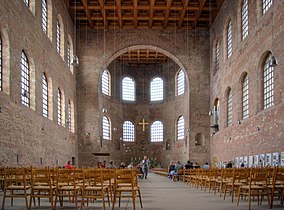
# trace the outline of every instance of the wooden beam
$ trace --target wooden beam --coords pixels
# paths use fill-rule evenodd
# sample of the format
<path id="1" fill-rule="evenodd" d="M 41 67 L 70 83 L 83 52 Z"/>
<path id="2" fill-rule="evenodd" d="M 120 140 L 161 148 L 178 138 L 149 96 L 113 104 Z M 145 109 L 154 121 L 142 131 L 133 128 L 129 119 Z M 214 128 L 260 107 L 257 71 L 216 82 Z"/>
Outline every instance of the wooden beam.
<path id="1" fill-rule="evenodd" d="M 119 28 L 122 29 L 123 25 L 122 27 L 122 20 L 121 5 L 121 1 L 120 0 L 116 0 L 117 11 L 118 17 Z"/>
<path id="2" fill-rule="evenodd" d="M 104 23 L 104 28 L 107 29 L 108 27 L 108 23 L 106 17 L 105 7 L 104 4 L 104 0 L 99 0 L 100 10 L 103 17 Z"/>
<path id="3" fill-rule="evenodd" d="M 183 9 L 180 15 L 179 23 L 178 24 L 178 28 L 180 28 L 181 27 L 184 20 L 184 19 L 187 9 L 189 1 L 190 0 L 185 0 L 181 1 L 183 2 Z"/>
<path id="4" fill-rule="evenodd" d="M 151 0 L 150 2 L 150 6 L 149 19 L 148 23 L 150 30 L 152 28 L 153 22 L 154 8 L 155 4 L 155 0 Z"/>
<path id="5" fill-rule="evenodd" d="M 133 6 L 134 20 L 134 28 L 137 28 L 138 22 L 138 18 L 137 20 L 138 14 L 138 0 L 133 0 Z"/>
<path id="6" fill-rule="evenodd" d="M 165 20 L 164 21 L 163 28 L 166 28 L 168 24 L 168 20 L 170 12 L 170 9 L 172 4 L 172 0 L 167 0 L 166 7 L 164 14 Z"/>
<path id="7" fill-rule="evenodd" d="M 200 8 L 201 9 L 196 12 L 196 15 L 193 27 L 195 28 L 197 26 L 199 19 L 201 15 L 206 2 L 206 0 L 199 0 L 200 7 L 199 5 Z"/>
<path id="8" fill-rule="evenodd" d="M 82 3 L 85 11 L 88 22 L 91 29 L 95 28 L 94 27 L 93 21 L 92 21 L 91 17 L 91 13 L 89 9 L 88 8 L 88 4 L 87 0 L 81 0 Z"/>

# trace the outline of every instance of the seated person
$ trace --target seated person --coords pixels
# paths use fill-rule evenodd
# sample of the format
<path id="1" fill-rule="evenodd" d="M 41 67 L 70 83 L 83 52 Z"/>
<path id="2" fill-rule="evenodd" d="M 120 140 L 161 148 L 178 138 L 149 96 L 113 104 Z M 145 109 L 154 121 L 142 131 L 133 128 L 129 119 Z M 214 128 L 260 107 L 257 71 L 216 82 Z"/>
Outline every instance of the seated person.
<path id="1" fill-rule="evenodd" d="M 66 165 L 65 166 L 66 169 L 73 169 L 72 164 L 71 166 L 71 161 L 68 161 Z"/>
<path id="2" fill-rule="evenodd" d="M 168 170 L 168 177 L 171 178 L 172 178 L 171 173 L 170 175 L 171 171 L 174 171 L 175 169 L 175 164 L 176 163 L 172 162 L 169 167 Z"/>
<path id="3" fill-rule="evenodd" d="M 108 164 L 107 169 L 116 169 L 117 168 L 114 164 L 114 162 L 115 161 L 111 160 L 109 166 Z"/>
<path id="4" fill-rule="evenodd" d="M 170 174 L 173 181 L 174 179 L 174 177 L 179 175 L 178 174 L 178 173 L 180 169 L 183 169 L 183 166 L 180 162 L 179 160 L 175 166 L 175 167 L 174 171 L 171 171 Z"/>

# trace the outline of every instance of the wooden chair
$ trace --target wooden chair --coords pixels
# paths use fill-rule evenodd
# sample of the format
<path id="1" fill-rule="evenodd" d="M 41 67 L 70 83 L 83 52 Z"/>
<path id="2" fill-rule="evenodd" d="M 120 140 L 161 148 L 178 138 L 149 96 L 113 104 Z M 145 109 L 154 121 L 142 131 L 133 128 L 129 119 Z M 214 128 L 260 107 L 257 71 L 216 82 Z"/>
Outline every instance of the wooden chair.
<path id="1" fill-rule="evenodd" d="M 278 196 L 279 198 L 280 196 L 280 201 L 281 205 L 283 205 L 284 195 L 284 168 L 274 168 L 273 177 L 273 179 L 272 184 L 268 185 L 269 197 L 269 207 L 272 208 L 273 206 L 274 197 Z"/>
<path id="2" fill-rule="evenodd" d="M 86 199 L 88 205 L 88 203 L 89 199 L 93 200 L 102 199 L 102 208 L 105 210 L 105 194 L 109 193 L 108 192 L 108 186 L 106 186 L 104 185 L 104 181 L 103 174 L 101 169 L 89 169 L 84 171 L 83 182 L 81 198 L 81 208 L 82 210 Z M 108 197 L 108 203 L 110 207 L 110 202 Z"/>
<path id="3" fill-rule="evenodd" d="M 25 200 L 26 205 L 26 209 L 29 209 L 28 200 L 28 192 L 27 192 L 30 188 L 32 186 L 27 185 L 26 174 L 25 169 L 23 168 L 17 168 L 15 169 L 4 169 L 4 189 L 2 206 L 2 210 L 4 210 L 5 204 L 5 199 L 8 197 L 12 198 L 11 199 L 11 206 L 13 206 L 13 199 L 16 198 L 24 198 Z M 18 193 L 21 192 L 23 193 Z"/>
<path id="4" fill-rule="evenodd" d="M 63 198 L 68 196 L 69 202 L 71 197 L 72 199 L 72 201 L 75 202 L 76 210 L 78 209 L 78 205 L 77 198 L 81 191 L 81 187 L 77 185 L 76 180 L 77 182 L 77 175 L 72 171 L 74 170 L 66 169 L 59 169 L 57 170 L 56 181 L 56 190 L 55 199 L 54 210 L 56 209 L 57 198 L 59 198 L 60 205 L 62 208 L 64 200 Z"/>
<path id="5" fill-rule="evenodd" d="M 260 169 L 251 168 L 250 171 L 249 180 L 248 184 L 243 185 L 239 187 L 238 194 L 238 198 L 237 207 L 239 204 L 241 194 L 243 196 L 248 196 L 248 204 L 249 210 L 251 209 L 251 198 L 257 195 L 258 205 L 261 205 L 262 197 L 266 194 L 268 201 L 269 199 L 268 195 L 267 182 L 268 184 L 267 170 L 258 168 Z M 260 199 L 261 197 L 261 201 Z"/>
<path id="6" fill-rule="evenodd" d="M 40 199 L 43 198 L 48 198 L 52 208 L 53 208 L 53 198 L 55 194 L 55 189 L 56 187 L 52 185 L 51 181 L 50 172 L 48 168 L 44 168 L 46 169 L 32 169 L 31 174 L 31 187 L 30 202 L 29 206 L 31 209 L 32 198 L 34 201 L 34 206 L 36 206 L 35 202 L 35 198 L 38 198 L 38 204 L 40 207 Z"/>
<path id="7" fill-rule="evenodd" d="M 115 204 L 118 197 L 119 201 L 119 208 L 120 206 L 120 202 L 121 198 L 126 197 L 132 198 L 133 208 L 135 210 L 135 201 L 136 197 L 139 197 L 141 208 L 143 208 L 141 194 L 140 189 L 138 186 L 138 182 L 136 172 L 135 170 L 123 169 L 117 169 L 115 172 L 114 191 L 114 196 L 113 201 L 112 210 L 114 210 Z"/>

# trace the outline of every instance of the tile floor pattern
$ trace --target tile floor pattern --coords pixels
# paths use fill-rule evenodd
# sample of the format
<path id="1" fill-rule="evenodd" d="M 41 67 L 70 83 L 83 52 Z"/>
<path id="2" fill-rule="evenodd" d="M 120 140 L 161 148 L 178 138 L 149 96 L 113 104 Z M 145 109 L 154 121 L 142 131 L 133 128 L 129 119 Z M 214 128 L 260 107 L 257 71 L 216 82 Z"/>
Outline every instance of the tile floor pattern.
<path id="1" fill-rule="evenodd" d="M 141 189 L 144 210 L 248 210 L 248 202 L 244 200 L 240 202 L 239 208 L 236 205 L 236 200 L 232 204 L 229 195 L 228 195 L 225 201 L 217 195 L 210 194 L 207 192 L 203 192 L 187 186 L 180 182 L 174 182 L 163 176 L 150 173 L 147 179 L 139 180 L 139 182 Z M 24 199 L 20 198 L 18 199 L 14 199 L 14 206 L 10 207 L 10 200 L 9 197 L 6 201 L 5 210 L 25 210 Z M 121 207 L 119 208 L 117 204 L 115 209 L 126 210 L 132 209 L 132 201 L 127 198 L 122 199 Z M 252 210 L 260 210 L 269 209 L 267 200 L 264 200 L 261 206 L 258 206 L 256 201 L 252 203 Z M 46 199 L 41 200 L 41 207 L 36 207 L 32 206 L 32 209 L 40 209 L 45 210 L 52 209 Z M 63 208 L 59 208 L 59 203 L 57 203 L 57 210 L 71 210 L 75 209 L 74 203 L 65 202 Z M 102 209 L 100 202 L 94 203 L 83 209 L 89 210 Z M 280 206 L 280 200 L 276 200 L 273 209 L 280 210 L 280 209 L 284 210 L 284 206 Z M 141 209 L 138 197 L 136 200 L 136 208 L 137 210 Z M 0 202 L 2 207 L 3 192 L 0 192 Z M 106 204 L 108 210 L 112 210 Z"/>

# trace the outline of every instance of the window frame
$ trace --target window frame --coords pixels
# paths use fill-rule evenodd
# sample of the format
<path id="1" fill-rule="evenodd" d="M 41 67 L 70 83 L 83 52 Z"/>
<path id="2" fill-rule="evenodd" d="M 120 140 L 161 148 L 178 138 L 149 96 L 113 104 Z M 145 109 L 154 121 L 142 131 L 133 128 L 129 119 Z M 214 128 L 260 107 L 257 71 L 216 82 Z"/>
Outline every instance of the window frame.
<path id="1" fill-rule="evenodd" d="M 42 113 L 43 117 L 48 118 L 49 116 L 49 89 L 48 80 L 45 73 L 43 73 L 42 76 Z"/>
<path id="2" fill-rule="evenodd" d="M 60 22 L 57 18 L 56 27 L 56 47 L 57 53 L 61 55 L 61 27 Z"/>
<path id="3" fill-rule="evenodd" d="M 57 121 L 58 125 L 62 125 L 63 127 L 62 120 L 63 119 L 62 112 L 62 90 L 61 92 L 60 88 L 58 88 L 57 95 Z"/>
<path id="4" fill-rule="evenodd" d="M 107 96 L 111 96 L 111 77 L 110 72 L 106 69 L 104 69 L 102 75 L 101 79 L 102 77 L 101 89 L 102 93 Z"/>
<path id="5" fill-rule="evenodd" d="M 102 136 L 103 140 L 111 140 L 111 122 L 109 117 L 105 115 L 104 115 L 102 119 Z M 106 125 L 105 121 L 106 123 L 107 121 L 107 128 L 105 127 Z M 105 133 L 106 132 L 108 133 Z"/>
<path id="6" fill-rule="evenodd" d="M 176 125 L 176 140 L 179 141 L 185 139 L 185 123 L 183 115 L 181 115 L 177 118 Z"/>
<path id="7" fill-rule="evenodd" d="M 128 120 L 127 120 L 123 122 L 123 141 L 126 142 L 135 142 L 135 126 L 133 122 Z M 127 127 L 128 126 L 130 127 Z"/>
<path id="8" fill-rule="evenodd" d="M 136 100 L 136 95 L 135 90 L 136 92 L 136 87 L 135 80 L 132 78 L 128 76 L 125 76 L 122 80 L 122 100 L 126 102 L 135 102 Z M 133 85 L 133 87 L 131 86 L 132 87 L 128 86 L 125 86 L 125 81 L 129 83 L 130 81 Z M 131 91 L 125 91 L 128 90 L 132 90 L 133 92 L 133 96 L 130 94 L 128 93 L 131 93 Z M 126 79 L 131 79 L 128 81 L 126 81 Z M 127 92 L 128 94 L 126 94 Z M 130 98 L 127 98 L 128 97 Z"/>
<path id="9" fill-rule="evenodd" d="M 226 38 L 227 44 L 226 42 L 227 46 L 227 59 L 228 59 L 232 56 L 233 52 L 233 45 L 232 41 L 233 43 L 232 30 L 232 20 L 230 20 L 227 26 L 227 32 L 226 30 L 227 34 L 226 32 L 227 38 L 226 36 L 227 40 Z"/>
<path id="10" fill-rule="evenodd" d="M 242 86 L 242 118 L 243 120 L 249 118 L 249 81 L 248 74 L 246 74 L 243 79 Z"/>
<path id="11" fill-rule="evenodd" d="M 180 69 L 177 73 L 176 78 L 176 96 L 179 96 L 184 94 L 185 92 L 185 74 L 184 70 Z M 180 76 L 181 74 L 182 72 L 182 76 Z"/>
<path id="12" fill-rule="evenodd" d="M 232 91 L 230 88 L 227 93 L 227 127 L 228 127 L 232 126 L 233 122 L 233 110 L 232 98 L 233 94 L 232 96 Z"/>
<path id="13" fill-rule="evenodd" d="M 164 100 L 164 82 L 162 78 L 160 77 L 155 77 L 151 80 L 150 85 L 150 101 L 153 102 L 159 102 Z M 157 82 L 160 82 L 156 80 L 160 80 L 161 84 L 159 83 Z M 162 83 L 162 87 L 159 87 L 159 85 L 161 85 Z"/>
<path id="14" fill-rule="evenodd" d="M 275 0 L 262 0 L 262 15 L 264 15 L 269 9 L 273 5 L 274 1 Z"/>
<path id="15" fill-rule="evenodd" d="M 271 67 L 270 65 L 271 55 L 272 57 L 271 52 L 267 57 L 265 61 L 262 69 L 263 73 L 262 72 L 263 78 L 263 106 L 264 110 L 274 106 L 274 67 Z"/>
<path id="16" fill-rule="evenodd" d="M 42 0 L 42 28 L 44 33 L 47 34 L 48 34 L 48 23 L 49 25 L 48 20 L 48 7 L 47 0 Z"/>
<path id="17" fill-rule="evenodd" d="M 21 55 L 21 100 L 22 104 L 28 107 L 30 107 L 30 95 L 31 91 L 30 82 L 30 78 L 31 74 L 30 70 L 29 61 L 26 54 L 25 54 L 24 50 L 22 50 Z"/>
<path id="18" fill-rule="evenodd" d="M 242 0 L 241 15 L 241 30 L 242 40 L 244 40 L 249 34 L 249 9 L 248 0 Z"/>
<path id="19" fill-rule="evenodd" d="M 150 131 L 150 142 L 152 143 L 156 143 L 163 142 L 164 140 L 164 126 L 162 122 L 158 120 L 156 121 L 155 121 L 151 124 Z"/>
<path id="20" fill-rule="evenodd" d="M 215 66 L 214 66 L 216 71 L 219 70 L 220 60 L 220 44 L 219 40 L 216 41 L 215 50 Z"/>

